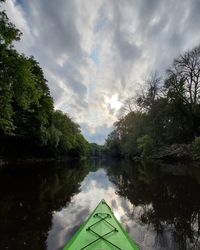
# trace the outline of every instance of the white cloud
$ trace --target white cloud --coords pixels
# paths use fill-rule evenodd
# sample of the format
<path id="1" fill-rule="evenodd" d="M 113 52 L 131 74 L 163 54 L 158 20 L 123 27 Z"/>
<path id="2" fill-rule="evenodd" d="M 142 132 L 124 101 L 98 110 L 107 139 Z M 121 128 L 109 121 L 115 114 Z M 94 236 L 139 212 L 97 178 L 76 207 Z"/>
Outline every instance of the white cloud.
<path id="1" fill-rule="evenodd" d="M 70 114 L 82 127 L 83 132 L 90 141 L 103 142 L 113 123 L 117 118 L 117 111 L 124 100 L 134 94 L 140 82 L 152 71 L 159 70 L 163 72 L 178 54 L 200 43 L 200 32 L 199 28 L 200 18 L 200 5 L 198 0 L 179 0 L 175 1 L 153 0 L 126 0 L 122 1 L 108 0 L 84 0 L 60 0 L 54 1 L 44 0 L 24 1 L 10 0 L 4 5 L 10 18 L 24 34 L 21 42 L 16 45 L 19 50 L 29 55 L 34 55 L 44 70 L 52 94 L 55 100 L 55 106 Z"/>

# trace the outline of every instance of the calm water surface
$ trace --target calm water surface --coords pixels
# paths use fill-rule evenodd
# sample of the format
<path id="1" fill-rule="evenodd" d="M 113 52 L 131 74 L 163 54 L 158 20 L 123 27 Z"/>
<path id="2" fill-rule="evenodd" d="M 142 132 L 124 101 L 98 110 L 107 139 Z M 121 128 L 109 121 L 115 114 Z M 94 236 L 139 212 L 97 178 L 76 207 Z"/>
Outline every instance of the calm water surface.
<path id="1" fill-rule="evenodd" d="M 124 161 L 119 162 L 98 160 L 91 161 L 46 163 L 33 166 L 14 166 L 0 171 L 0 249 L 39 249 L 57 250 L 61 249 L 103 197 L 113 210 L 115 215 L 123 225 L 141 249 L 155 250 L 162 249 L 200 249 L 199 235 L 200 231 L 200 164 L 190 165 L 178 164 L 174 165 L 151 162 L 141 163 L 135 163 Z"/>

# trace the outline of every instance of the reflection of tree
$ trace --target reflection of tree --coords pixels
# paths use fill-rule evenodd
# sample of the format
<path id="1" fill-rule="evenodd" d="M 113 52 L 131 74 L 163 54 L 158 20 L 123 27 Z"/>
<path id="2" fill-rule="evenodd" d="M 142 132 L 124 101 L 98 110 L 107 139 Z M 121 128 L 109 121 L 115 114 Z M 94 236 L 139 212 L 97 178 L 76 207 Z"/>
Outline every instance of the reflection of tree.
<path id="1" fill-rule="evenodd" d="M 199 249 L 200 221 L 200 201 L 199 197 L 200 189 L 200 185 L 196 179 L 199 174 L 200 170 L 199 168 L 191 167 L 189 174 L 183 171 L 179 174 L 175 173 L 171 166 L 155 165 L 155 163 L 144 164 L 133 166 L 123 166 L 122 163 L 121 169 L 117 168 L 113 170 L 109 168 L 110 179 L 116 184 L 119 194 L 126 197 L 135 205 L 143 205 L 143 212 L 141 216 L 141 221 L 146 224 L 152 224 L 159 236 L 166 228 L 172 230 L 175 241 L 178 242 L 180 249 L 186 249 L 190 243 L 194 249 Z M 196 176 L 192 176 L 194 172 Z"/>
<path id="2" fill-rule="evenodd" d="M 0 249 L 46 249 L 45 241 L 46 241 L 47 234 L 51 226 L 52 212 L 58 210 L 69 202 L 72 196 L 79 191 L 80 183 L 89 171 L 88 167 L 89 166 L 83 163 L 71 162 L 69 163 L 56 163 L 56 166 L 48 166 L 48 171 L 44 165 L 36 169 L 30 169 L 30 168 L 21 170 L 17 169 L 12 171 L 7 169 L 0 174 L 0 233 Z"/>

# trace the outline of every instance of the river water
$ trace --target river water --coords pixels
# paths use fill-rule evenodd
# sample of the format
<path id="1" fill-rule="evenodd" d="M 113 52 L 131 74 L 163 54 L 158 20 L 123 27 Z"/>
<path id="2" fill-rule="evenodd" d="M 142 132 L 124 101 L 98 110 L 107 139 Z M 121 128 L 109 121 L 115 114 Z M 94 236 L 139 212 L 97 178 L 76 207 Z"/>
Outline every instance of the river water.
<path id="1" fill-rule="evenodd" d="M 0 171 L 0 249 L 31 249 L 38 250 L 42 249 L 53 250 L 58 250 L 62 248 L 103 197 L 113 210 L 115 215 L 141 249 L 153 250 L 178 249 L 200 249 L 200 164 L 194 164 L 166 164 L 155 162 L 136 163 L 125 161 L 91 160 L 89 161 L 79 161 L 55 162 L 23 166 L 19 164 L 10 166 Z"/>

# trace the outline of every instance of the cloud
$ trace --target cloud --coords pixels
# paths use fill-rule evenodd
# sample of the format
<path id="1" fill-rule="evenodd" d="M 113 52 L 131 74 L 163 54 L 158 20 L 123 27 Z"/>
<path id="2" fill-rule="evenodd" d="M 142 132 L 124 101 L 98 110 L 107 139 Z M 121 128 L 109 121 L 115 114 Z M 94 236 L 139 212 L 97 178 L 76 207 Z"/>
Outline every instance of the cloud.
<path id="1" fill-rule="evenodd" d="M 105 139 L 110 132 L 111 132 L 113 128 L 112 127 L 112 123 L 109 127 L 107 124 L 99 125 L 101 126 L 96 126 L 96 124 L 89 124 L 85 122 L 80 124 L 82 129 L 82 131 L 85 137 L 88 138 L 89 141 L 93 141 L 101 145 L 103 145 L 105 141 Z"/>
<path id="2" fill-rule="evenodd" d="M 200 43 L 200 32 L 199 28 L 200 18 L 200 5 L 199 0 L 179 0 L 175 1 L 153 0 L 126 0 L 122 1 L 108 0 L 84 0 L 61 0 L 53 1 L 45 0 L 41 1 L 9 0 L 4 5 L 9 17 L 23 33 L 22 41 L 16 44 L 17 49 L 29 55 L 33 55 L 40 63 L 43 69 L 55 102 L 55 106 L 67 113 L 77 122 L 81 125 L 84 134 L 88 140 L 103 143 L 107 135 L 112 130 L 112 125 L 117 119 L 119 105 L 128 97 L 134 95 L 140 82 L 153 71 L 163 72 L 172 62 L 174 58 L 184 51 L 192 48 Z M 116 95 L 117 99 L 113 101 Z"/>

